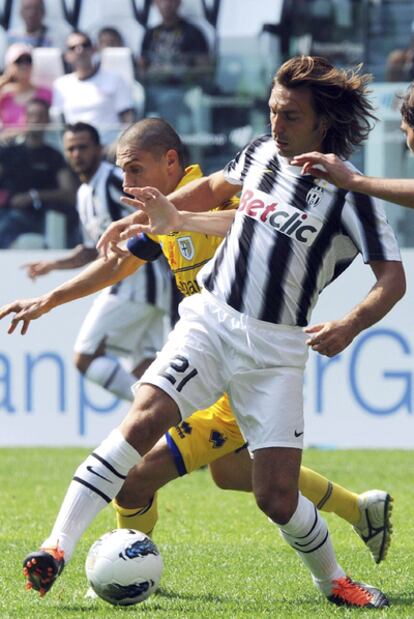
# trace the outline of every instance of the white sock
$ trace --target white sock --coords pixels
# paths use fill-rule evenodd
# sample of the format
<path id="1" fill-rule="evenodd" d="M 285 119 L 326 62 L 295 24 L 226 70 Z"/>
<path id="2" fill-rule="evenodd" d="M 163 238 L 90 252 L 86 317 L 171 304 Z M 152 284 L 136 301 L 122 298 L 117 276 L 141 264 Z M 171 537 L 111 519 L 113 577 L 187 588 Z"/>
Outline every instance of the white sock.
<path id="1" fill-rule="evenodd" d="M 112 393 L 118 397 L 129 401 L 133 401 L 133 395 L 131 389 L 132 385 L 137 381 L 137 378 L 126 370 L 116 358 L 108 356 L 99 356 L 92 361 L 85 373 L 85 377 L 89 380 L 99 385 Z"/>
<path id="2" fill-rule="evenodd" d="M 58 546 L 65 552 L 65 564 L 69 561 L 76 545 L 81 536 L 97 514 L 118 494 L 130 469 L 141 460 L 141 455 L 124 439 L 120 431 L 116 428 L 99 446 L 77 469 L 65 496 L 51 534 L 42 544 L 43 548 L 52 548 Z"/>
<path id="3" fill-rule="evenodd" d="M 281 536 L 295 549 L 302 560 L 311 572 L 315 585 L 327 596 L 332 593 L 332 580 L 345 576 L 345 573 L 338 563 L 336 559 L 326 523 L 322 518 L 313 504 L 305 497 L 299 493 L 299 499 L 297 509 L 287 524 L 280 528 Z"/>

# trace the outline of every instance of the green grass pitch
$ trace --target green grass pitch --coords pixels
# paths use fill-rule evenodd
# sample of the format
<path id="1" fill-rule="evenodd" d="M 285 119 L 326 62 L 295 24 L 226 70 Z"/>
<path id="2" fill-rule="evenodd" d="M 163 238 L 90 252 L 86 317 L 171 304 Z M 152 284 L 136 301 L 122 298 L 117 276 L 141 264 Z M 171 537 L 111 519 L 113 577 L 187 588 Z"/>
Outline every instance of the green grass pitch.
<path id="1" fill-rule="evenodd" d="M 0 458 L 0 618 L 32 619 L 138 617 L 232 619 L 240 617 L 255 619 L 261 617 L 283 618 L 294 617 L 324 618 L 358 616 L 369 613 L 401 619 L 414 617 L 414 453 L 406 451 L 306 451 L 303 463 L 358 492 L 377 487 L 387 489 L 394 497 L 394 536 L 387 560 L 379 566 L 375 565 L 362 543 L 347 524 L 331 514 L 327 518 L 339 560 L 348 573 L 355 578 L 381 587 L 389 596 L 392 606 L 384 611 L 363 611 L 338 608 L 324 601 L 313 587 L 309 575 L 292 550 L 283 542 L 277 531 L 257 509 L 251 496 L 241 493 L 221 491 L 214 486 L 207 471 L 203 470 L 169 485 L 160 494 L 160 520 L 155 533 L 155 539 L 163 555 L 165 566 L 160 591 L 143 604 L 125 609 L 113 607 L 103 602 L 83 599 L 86 588 L 84 561 L 89 546 L 98 536 L 115 526 L 111 507 L 101 513 L 82 539 L 74 558 L 48 595 L 42 600 L 36 593 L 24 591 L 21 563 L 24 555 L 36 548 L 49 531 L 71 475 L 88 451 L 79 449 L 1 449 Z"/>

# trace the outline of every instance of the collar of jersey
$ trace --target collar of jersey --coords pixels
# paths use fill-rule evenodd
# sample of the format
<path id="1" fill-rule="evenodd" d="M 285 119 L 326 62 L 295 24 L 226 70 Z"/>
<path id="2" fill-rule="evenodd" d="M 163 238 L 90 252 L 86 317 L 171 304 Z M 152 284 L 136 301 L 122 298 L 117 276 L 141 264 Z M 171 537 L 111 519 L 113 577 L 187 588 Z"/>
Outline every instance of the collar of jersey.
<path id="1" fill-rule="evenodd" d="M 189 166 L 185 168 L 185 173 L 181 180 L 175 189 L 178 189 L 192 181 L 200 178 L 203 176 L 203 172 L 198 164 L 194 164 Z"/>

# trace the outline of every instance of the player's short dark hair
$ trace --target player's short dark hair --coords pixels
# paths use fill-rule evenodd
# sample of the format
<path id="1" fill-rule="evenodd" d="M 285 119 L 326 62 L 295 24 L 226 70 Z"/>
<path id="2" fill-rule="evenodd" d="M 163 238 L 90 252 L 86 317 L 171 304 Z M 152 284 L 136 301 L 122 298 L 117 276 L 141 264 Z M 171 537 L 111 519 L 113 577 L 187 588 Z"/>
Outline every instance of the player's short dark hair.
<path id="1" fill-rule="evenodd" d="M 160 118 L 148 118 L 136 122 L 129 126 L 121 135 L 118 141 L 118 147 L 133 143 L 138 149 L 149 152 L 160 159 L 168 150 L 172 149 L 176 151 L 178 156 L 178 160 L 181 167 L 185 166 L 185 148 L 178 134 L 169 123 Z"/>
<path id="2" fill-rule="evenodd" d="M 409 87 L 406 93 L 402 99 L 402 103 L 400 109 L 403 120 L 412 128 L 414 129 L 414 81 Z"/>
<path id="3" fill-rule="evenodd" d="M 323 152 L 332 152 L 343 158 L 348 157 L 357 145 L 366 139 L 376 120 L 373 104 L 369 99 L 369 92 L 366 85 L 372 80 L 372 75 L 359 73 L 363 65 L 359 65 L 353 69 L 339 69 L 330 64 L 324 57 L 298 56 L 289 60 L 282 65 L 274 76 L 273 85 L 279 84 L 289 89 L 304 87 L 311 89 L 314 108 L 317 115 L 327 120 L 327 130 L 323 142 Z"/>
<path id="4" fill-rule="evenodd" d="M 102 145 L 101 144 L 99 133 L 95 127 L 87 123 L 81 121 L 71 124 L 66 124 L 64 128 L 64 133 L 70 132 L 75 134 L 78 133 L 85 132 L 89 134 L 93 142 L 98 146 Z"/>

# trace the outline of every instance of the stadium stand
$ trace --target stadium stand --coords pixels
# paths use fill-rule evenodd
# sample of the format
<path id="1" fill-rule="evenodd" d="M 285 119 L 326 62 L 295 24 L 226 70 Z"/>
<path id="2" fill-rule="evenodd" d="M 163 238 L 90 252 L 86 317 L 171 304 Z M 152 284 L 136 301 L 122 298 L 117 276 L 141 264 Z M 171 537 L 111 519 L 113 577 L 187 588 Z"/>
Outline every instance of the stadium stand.
<path id="1" fill-rule="evenodd" d="M 88 33 L 94 41 L 96 40 L 98 32 L 102 27 L 115 24 L 129 48 L 136 54 L 140 48 L 141 43 L 144 32 L 143 26 L 138 22 L 136 13 L 133 4 L 130 0 L 99 0 L 99 11 L 97 11 L 97 5 L 96 0 L 82 0 L 80 7 L 78 20 L 76 25 L 77 29 Z"/>
<path id="2" fill-rule="evenodd" d="M 141 83 L 135 79 L 133 62 L 130 49 L 127 47 L 108 47 L 101 50 L 100 55 L 102 68 L 113 73 L 117 74 L 121 77 L 128 83 L 132 84 L 134 105 L 138 119 L 144 115 L 145 102 L 145 90 Z"/>
<path id="3" fill-rule="evenodd" d="M 32 55 L 33 57 L 33 83 L 37 86 L 41 86 L 51 88 L 55 79 L 64 74 L 64 65 L 61 50 L 58 48 L 48 48 L 35 48 Z"/>

